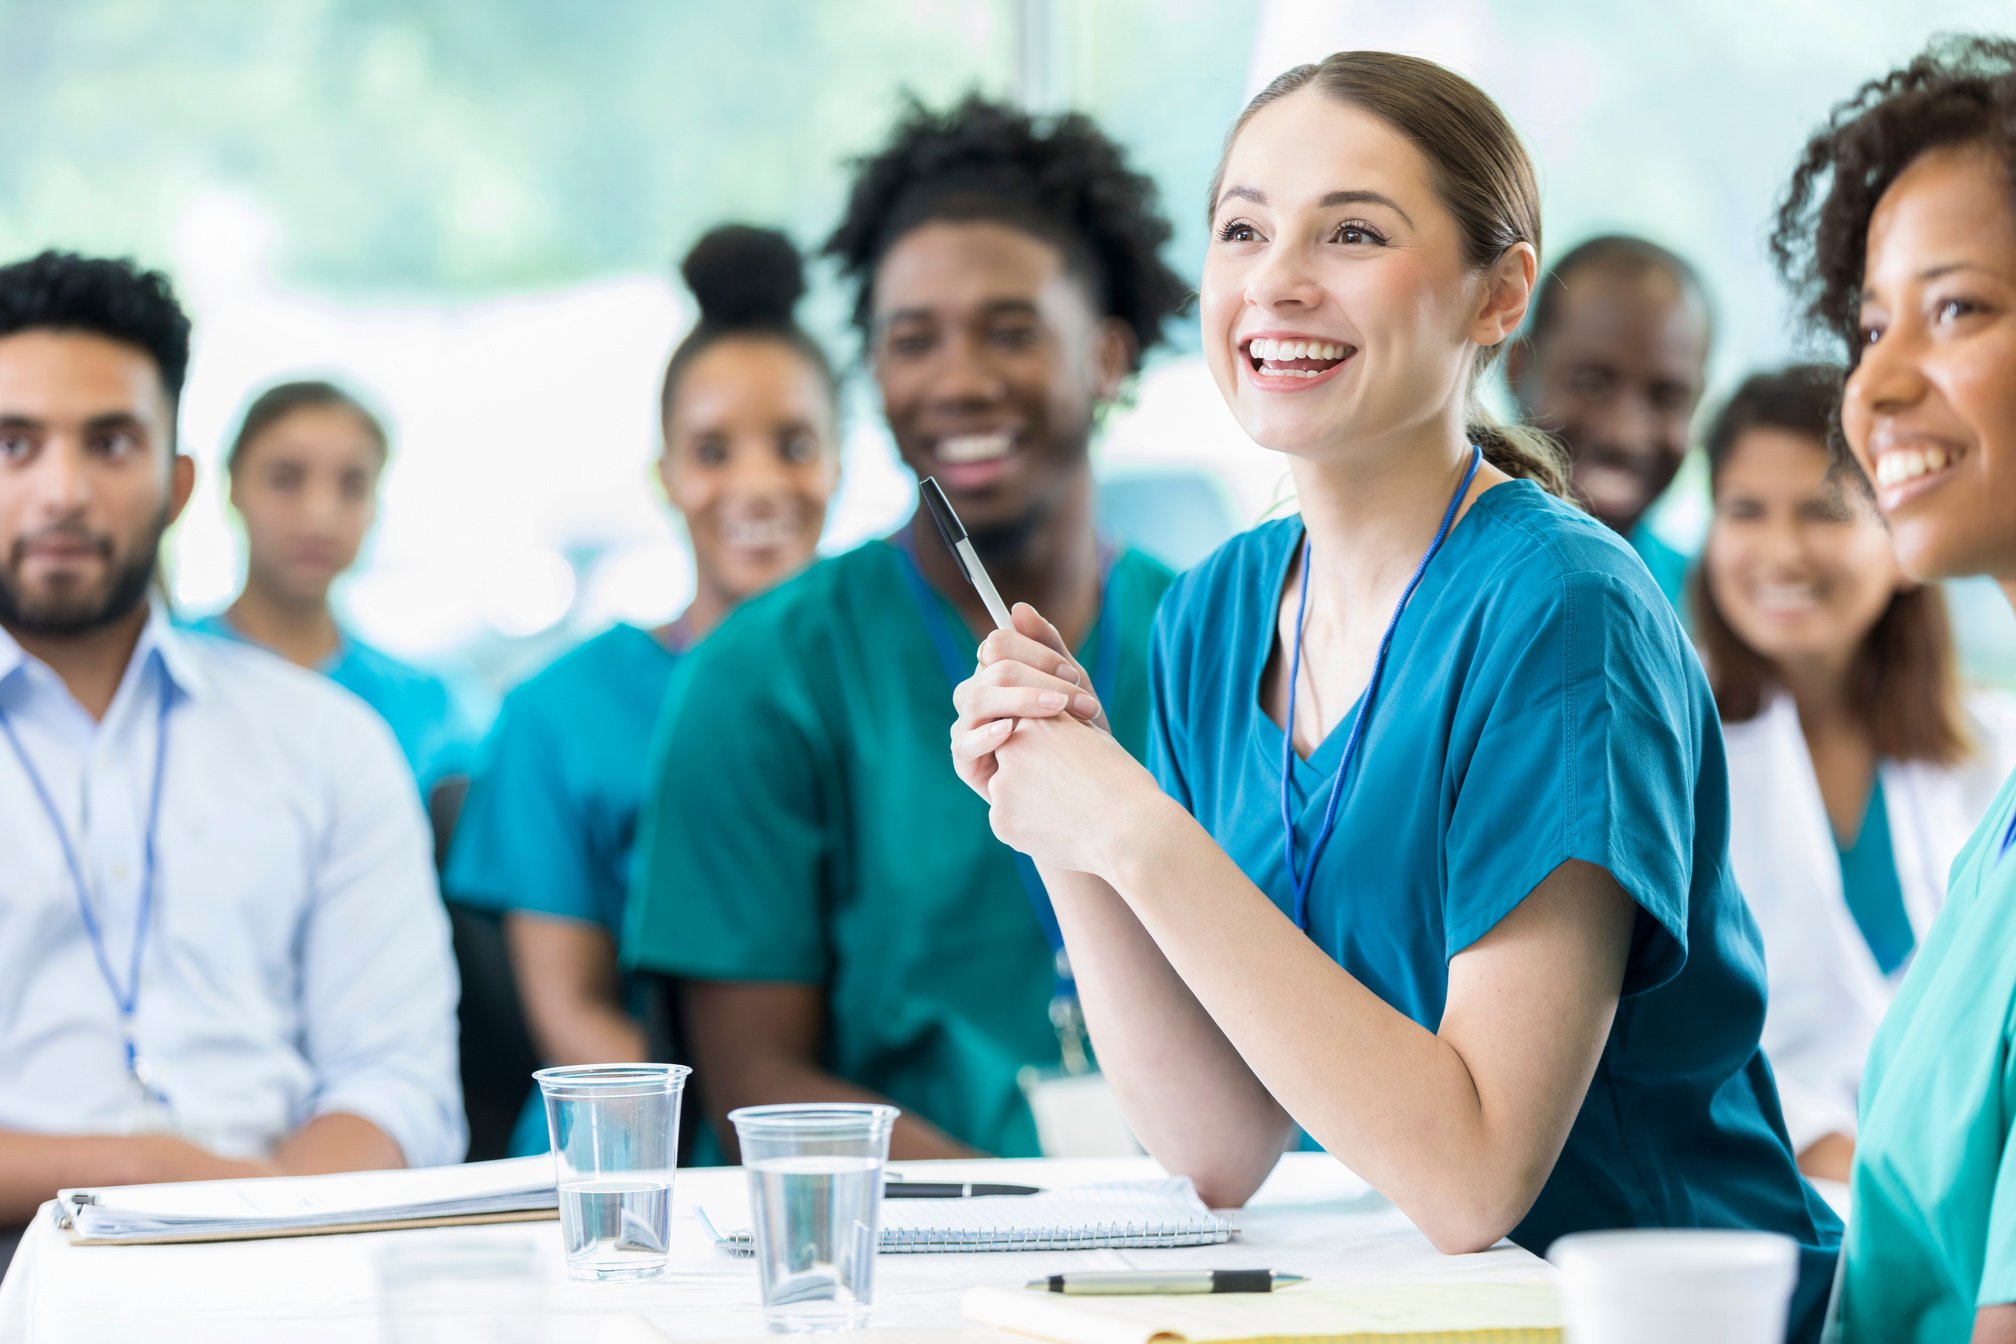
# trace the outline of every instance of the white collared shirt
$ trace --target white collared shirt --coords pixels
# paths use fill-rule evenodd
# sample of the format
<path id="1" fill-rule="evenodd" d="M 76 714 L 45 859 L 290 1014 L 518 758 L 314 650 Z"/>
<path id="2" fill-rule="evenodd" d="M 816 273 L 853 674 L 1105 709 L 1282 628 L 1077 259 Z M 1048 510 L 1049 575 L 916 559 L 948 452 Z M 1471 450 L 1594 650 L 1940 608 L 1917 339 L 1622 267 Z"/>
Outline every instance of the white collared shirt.
<path id="1" fill-rule="evenodd" d="M 61 816 L 83 868 L 111 967 L 124 987 L 134 945 L 161 696 L 169 696 L 153 916 L 143 949 L 135 1021 L 137 1047 L 169 1099 L 175 1129 L 229 1156 L 261 1155 L 316 1116 L 341 1111 L 366 1117 L 397 1142 L 409 1166 L 459 1162 L 465 1141 L 456 1056 L 457 981 L 424 818 L 399 752 L 383 721 L 351 694 L 264 651 L 175 630 L 158 607 L 151 614 L 106 716 L 95 722 L 53 672 L 0 629 L 0 706 Z M 59 838 L 11 746 L 0 737 L 0 1128 L 75 1135 L 129 1132 L 141 1113 L 126 1062 L 117 1003 L 95 959 Z"/>

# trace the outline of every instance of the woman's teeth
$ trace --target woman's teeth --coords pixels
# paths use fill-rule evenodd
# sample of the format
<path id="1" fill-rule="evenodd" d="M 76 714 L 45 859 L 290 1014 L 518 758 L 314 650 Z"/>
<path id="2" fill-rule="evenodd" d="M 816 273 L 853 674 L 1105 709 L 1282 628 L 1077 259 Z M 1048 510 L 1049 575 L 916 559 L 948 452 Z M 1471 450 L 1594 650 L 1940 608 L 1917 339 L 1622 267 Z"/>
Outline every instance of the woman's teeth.
<path id="1" fill-rule="evenodd" d="M 934 453 L 941 461 L 952 464 L 964 464 L 992 461 L 1006 456 L 1013 447 L 1014 435 L 1007 431 L 998 431 L 992 434 L 955 436 L 939 439 Z"/>
<path id="2" fill-rule="evenodd" d="M 1957 458 L 1942 447 L 1935 446 L 1922 449 L 1895 449 L 1882 454 L 1876 464 L 1876 483 L 1881 488 L 1891 488 L 1944 469 Z"/>
<path id="3" fill-rule="evenodd" d="M 1256 338 L 1248 342 L 1247 350 L 1256 370 L 1265 377 L 1312 379 L 1326 372 L 1356 352 L 1349 345 L 1331 342 Z"/>
<path id="4" fill-rule="evenodd" d="M 1312 341 L 1299 341 L 1256 338 L 1249 343 L 1250 357 L 1265 361 L 1285 361 L 1299 359 L 1317 359 L 1335 362 L 1344 359 L 1350 347 L 1339 343 Z"/>
<path id="5" fill-rule="evenodd" d="M 759 519 L 726 521 L 722 524 L 721 535 L 724 542 L 739 548 L 766 549 L 786 545 L 794 539 L 797 529 L 786 519 Z"/>
<path id="6" fill-rule="evenodd" d="M 1754 600 L 1758 606 L 1767 609 L 1805 611 L 1818 604 L 1818 592 L 1810 585 L 1767 584 L 1758 586 L 1754 591 Z"/>

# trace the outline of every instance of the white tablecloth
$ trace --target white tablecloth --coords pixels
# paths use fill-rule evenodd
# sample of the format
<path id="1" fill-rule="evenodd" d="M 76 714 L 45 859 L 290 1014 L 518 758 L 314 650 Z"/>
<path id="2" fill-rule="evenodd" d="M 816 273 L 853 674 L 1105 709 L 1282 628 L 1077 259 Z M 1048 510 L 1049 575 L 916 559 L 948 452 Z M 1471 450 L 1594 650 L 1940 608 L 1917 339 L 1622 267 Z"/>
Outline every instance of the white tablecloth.
<path id="1" fill-rule="evenodd" d="M 677 1183 L 670 1267 L 661 1279 L 632 1283 L 574 1283 L 566 1278 L 556 1222 L 517 1224 L 181 1246 L 75 1247 L 44 1217 L 26 1234 L 0 1290 L 0 1341 L 55 1342 L 336 1341 L 630 1344 L 634 1341 L 750 1339 L 763 1336 L 754 1261 L 720 1255 L 692 1217 L 694 1204 L 739 1198 L 743 1173 L 733 1168 L 682 1172 Z M 851 1340 L 995 1341 L 1012 1338 L 964 1324 L 957 1307 L 963 1291 L 978 1284 L 1011 1284 L 1070 1269 L 1184 1265 L 1275 1268 L 1335 1283 L 1432 1279 L 1529 1281 L 1553 1274 L 1543 1261 L 1507 1243 L 1479 1255 L 1443 1257 L 1387 1202 L 1324 1154 L 1290 1154 L 1238 1220 L 1240 1235 L 1227 1245 L 1172 1250 L 890 1255 L 879 1260 L 873 1328 Z M 1147 1159 L 1130 1160 L 905 1164 L 904 1170 L 926 1179 L 1002 1180 L 1051 1185 L 1160 1175 Z"/>

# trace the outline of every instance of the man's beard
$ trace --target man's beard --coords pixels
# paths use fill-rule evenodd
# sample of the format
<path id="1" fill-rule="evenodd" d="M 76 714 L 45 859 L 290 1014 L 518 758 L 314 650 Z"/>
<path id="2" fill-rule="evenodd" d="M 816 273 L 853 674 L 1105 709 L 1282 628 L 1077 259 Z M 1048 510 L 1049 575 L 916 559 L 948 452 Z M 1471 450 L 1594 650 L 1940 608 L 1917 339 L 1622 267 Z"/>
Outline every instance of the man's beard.
<path id="1" fill-rule="evenodd" d="M 144 602 L 157 565 L 159 544 L 169 522 L 169 511 L 165 503 L 141 544 L 129 549 L 124 560 L 97 592 L 73 592 L 31 601 L 21 590 L 18 577 L 22 560 L 20 543 L 0 573 L 0 627 L 33 637 L 64 638 L 90 633 L 126 617 Z"/>

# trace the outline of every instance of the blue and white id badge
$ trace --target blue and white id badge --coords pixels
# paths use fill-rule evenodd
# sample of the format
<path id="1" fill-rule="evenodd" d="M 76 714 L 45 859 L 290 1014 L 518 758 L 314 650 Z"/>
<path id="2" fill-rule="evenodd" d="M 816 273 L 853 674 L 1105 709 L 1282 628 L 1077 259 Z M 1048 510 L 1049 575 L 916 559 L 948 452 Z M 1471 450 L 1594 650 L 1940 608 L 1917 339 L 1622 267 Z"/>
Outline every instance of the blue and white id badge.
<path id="1" fill-rule="evenodd" d="M 146 1059 L 128 1042 L 128 1056 L 127 1085 L 130 1096 L 127 1119 L 128 1133 L 137 1134 L 173 1131 L 176 1127 L 174 1113 L 157 1076 Z"/>
<path id="2" fill-rule="evenodd" d="M 1075 994 L 1059 992 L 1050 1003 L 1050 1019 L 1058 1034 L 1061 1068 L 1023 1067 L 1016 1078 L 1035 1121 L 1041 1151 L 1045 1157 L 1106 1157 L 1139 1155 L 1143 1150 L 1130 1131 L 1113 1089 L 1093 1063 L 1081 1008 Z"/>

